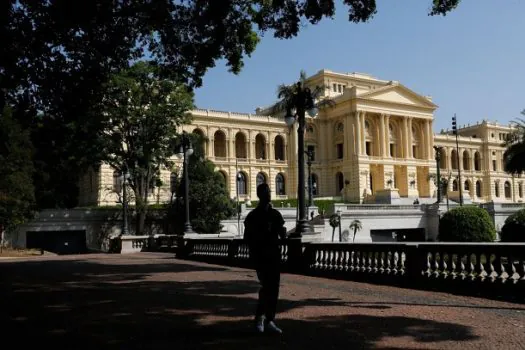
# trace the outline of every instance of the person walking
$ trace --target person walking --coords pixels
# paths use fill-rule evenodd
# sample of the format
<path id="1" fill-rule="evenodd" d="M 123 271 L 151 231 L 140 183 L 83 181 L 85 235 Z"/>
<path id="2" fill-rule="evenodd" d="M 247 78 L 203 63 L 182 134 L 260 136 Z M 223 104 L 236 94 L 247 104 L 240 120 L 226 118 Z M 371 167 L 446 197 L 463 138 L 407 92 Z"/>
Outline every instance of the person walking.
<path id="1" fill-rule="evenodd" d="M 281 334 L 282 330 L 275 324 L 275 318 L 279 292 L 280 276 L 281 253 L 279 239 L 286 239 L 286 229 L 284 226 L 284 220 L 280 212 L 275 209 L 271 206 L 271 192 L 269 186 L 264 183 L 257 186 L 257 195 L 259 199 L 259 203 L 257 207 L 248 214 L 244 222 L 245 226 L 245 232 L 244 237 L 249 246 L 250 258 L 255 268 L 261 287 L 259 291 L 259 298 L 255 317 L 256 327 L 256 331 L 262 333 L 266 331 Z"/>

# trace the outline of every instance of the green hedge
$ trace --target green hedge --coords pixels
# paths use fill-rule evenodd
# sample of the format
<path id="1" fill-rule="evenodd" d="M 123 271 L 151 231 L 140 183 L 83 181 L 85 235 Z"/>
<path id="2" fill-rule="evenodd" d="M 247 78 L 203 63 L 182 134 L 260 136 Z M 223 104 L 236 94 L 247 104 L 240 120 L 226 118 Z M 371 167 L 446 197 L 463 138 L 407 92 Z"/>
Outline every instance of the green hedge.
<path id="1" fill-rule="evenodd" d="M 496 231 L 493 223 L 487 211 L 477 206 L 463 206 L 451 210 L 445 213 L 440 220 L 439 233 L 438 240 L 449 242 L 491 242 L 495 240 L 496 236 Z"/>
<path id="2" fill-rule="evenodd" d="M 521 209 L 508 217 L 506 220 L 501 232 L 501 242 L 525 242 L 525 209 Z"/>

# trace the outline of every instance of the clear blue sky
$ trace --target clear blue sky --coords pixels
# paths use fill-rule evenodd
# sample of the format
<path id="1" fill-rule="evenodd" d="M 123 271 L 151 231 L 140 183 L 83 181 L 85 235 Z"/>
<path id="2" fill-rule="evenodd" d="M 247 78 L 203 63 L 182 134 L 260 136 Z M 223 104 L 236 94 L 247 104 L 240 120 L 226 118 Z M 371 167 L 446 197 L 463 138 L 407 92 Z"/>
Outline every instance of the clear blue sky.
<path id="1" fill-rule="evenodd" d="M 439 107 L 435 114 L 434 131 L 449 127 L 452 114 L 457 113 L 459 125 L 480 121 L 484 118 L 505 123 L 514 120 L 525 107 L 525 20 L 525 0 L 463 0 L 459 7 L 445 17 L 427 15 L 432 0 L 378 0 L 378 14 L 367 23 L 354 24 L 347 21 L 347 12 L 341 1 L 335 0 L 339 3 L 334 20 L 324 19 L 319 25 L 307 25 L 295 39 L 277 40 L 270 33 L 266 34 L 250 58 L 245 58 L 245 66 L 239 75 L 230 74 L 222 61 L 205 75 L 202 88 L 196 91 L 196 105 L 200 108 L 252 113 L 256 107 L 269 104 L 275 100 L 277 84 L 294 82 L 303 68 L 309 76 L 324 68 L 339 72 L 364 72 L 384 80 L 396 80 L 423 95 L 430 95 Z"/>

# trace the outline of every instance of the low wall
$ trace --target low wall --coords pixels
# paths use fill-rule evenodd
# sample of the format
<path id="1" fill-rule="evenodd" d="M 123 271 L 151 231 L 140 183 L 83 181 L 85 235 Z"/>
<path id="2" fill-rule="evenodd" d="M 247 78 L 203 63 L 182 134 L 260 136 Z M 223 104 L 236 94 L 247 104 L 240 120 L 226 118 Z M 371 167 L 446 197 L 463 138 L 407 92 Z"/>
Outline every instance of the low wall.
<path id="1" fill-rule="evenodd" d="M 351 222 L 356 219 L 360 221 L 363 228 L 356 233 L 355 243 L 367 243 L 375 241 L 371 232 L 385 230 L 409 230 L 422 229 L 425 237 L 420 240 L 431 241 L 438 240 L 439 219 L 447 210 L 460 206 L 456 204 L 432 204 L 410 205 L 368 204 L 351 204 L 335 203 L 333 212 L 339 212 L 341 216 L 341 229 L 343 237 L 353 237 L 353 233 L 349 228 Z M 500 231 L 506 218 L 513 213 L 520 209 L 525 208 L 525 204 L 486 203 L 479 206 L 487 210 L 493 221 L 498 232 Z M 312 241 L 331 242 L 333 229 L 329 224 L 329 218 L 322 219 L 316 218 L 314 228 L 315 234 L 308 239 Z M 243 236 L 243 221 L 251 209 L 242 212 L 240 220 L 240 229 L 238 230 L 237 219 L 222 221 L 223 233 L 233 236 Z M 284 216 L 286 229 L 290 231 L 294 229 L 296 224 L 296 208 L 276 208 Z M 339 230 L 337 227 L 335 234 L 336 240 L 338 240 Z M 395 238 L 391 238 L 392 243 Z"/>
<path id="2" fill-rule="evenodd" d="M 86 245 L 89 250 L 102 251 L 107 252 L 110 248 L 109 240 L 122 234 L 122 210 L 116 209 L 65 209 L 63 210 L 44 210 L 38 213 L 36 217 L 31 221 L 18 227 L 17 230 L 6 235 L 6 239 L 7 243 L 16 248 L 23 248 L 27 247 L 27 232 L 47 232 L 74 231 L 85 232 L 86 240 Z M 146 224 L 146 233 L 149 235 L 160 235 L 165 233 L 162 221 L 158 222 L 150 218 Z M 129 230 L 132 235 L 135 231 L 135 225 L 130 220 Z M 157 211 L 152 211 L 152 216 L 158 215 Z"/>

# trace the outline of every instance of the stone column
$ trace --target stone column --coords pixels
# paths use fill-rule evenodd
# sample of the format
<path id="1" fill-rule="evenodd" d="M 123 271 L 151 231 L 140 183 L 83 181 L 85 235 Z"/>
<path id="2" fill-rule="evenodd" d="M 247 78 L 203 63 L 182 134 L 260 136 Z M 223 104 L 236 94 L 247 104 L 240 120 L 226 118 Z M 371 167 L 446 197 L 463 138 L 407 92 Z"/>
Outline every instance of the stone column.
<path id="1" fill-rule="evenodd" d="M 412 138 L 412 123 L 413 117 L 409 117 L 408 120 L 408 158 L 414 158 L 412 146 L 413 141 Z"/>
<path id="2" fill-rule="evenodd" d="M 362 154 L 366 154 L 366 131 L 365 124 L 366 116 L 366 112 L 362 111 L 360 114 L 361 130 L 361 144 Z"/>
<path id="3" fill-rule="evenodd" d="M 355 119 L 355 124 L 356 126 L 355 131 L 356 129 L 355 137 L 355 141 L 356 153 L 358 156 L 361 155 L 362 149 L 361 145 L 362 145 L 361 124 L 361 112 L 356 112 L 354 113 Z"/>
<path id="4" fill-rule="evenodd" d="M 256 159 L 255 154 L 255 142 L 253 137 L 253 133 L 250 129 L 248 137 L 248 142 L 249 146 L 247 150 L 248 152 L 248 156 L 249 158 L 254 160 Z"/>
<path id="5" fill-rule="evenodd" d="M 344 117 L 343 122 L 344 127 L 343 136 L 343 159 L 350 159 L 351 149 L 351 143 L 347 140 L 349 140 L 349 136 L 348 138 L 347 135 L 352 135 L 351 133 L 352 131 L 351 126 L 352 124 L 350 120 L 351 116 L 351 113 L 350 113 Z"/>
<path id="6" fill-rule="evenodd" d="M 214 154 L 215 149 L 214 144 L 214 136 L 211 136 L 209 140 L 209 157 L 215 157 L 215 152 Z"/>
<path id="7" fill-rule="evenodd" d="M 380 118 L 380 133 L 379 131 L 380 137 L 380 142 L 379 155 L 380 157 L 384 157 L 386 156 L 385 149 L 385 115 L 383 114 L 381 114 L 379 118 Z"/>
<path id="8" fill-rule="evenodd" d="M 433 159 L 433 151 L 434 141 L 432 127 L 432 122 L 433 121 L 429 120 L 427 122 L 427 133 L 429 142 L 428 149 L 428 155 L 427 159 Z"/>
<path id="9" fill-rule="evenodd" d="M 390 115 L 385 115 L 385 156 L 388 157 L 392 157 L 392 155 L 390 153 L 390 130 L 389 126 L 390 120 Z"/>
<path id="10" fill-rule="evenodd" d="M 409 150 L 408 152 L 409 147 L 408 142 L 408 124 L 407 117 L 403 117 L 402 120 L 402 133 L 401 131 L 402 137 L 402 149 L 403 155 L 402 153 L 402 158 L 409 158 Z"/>

